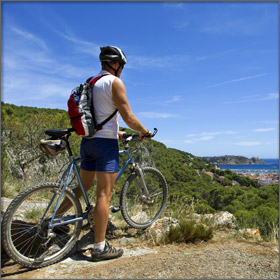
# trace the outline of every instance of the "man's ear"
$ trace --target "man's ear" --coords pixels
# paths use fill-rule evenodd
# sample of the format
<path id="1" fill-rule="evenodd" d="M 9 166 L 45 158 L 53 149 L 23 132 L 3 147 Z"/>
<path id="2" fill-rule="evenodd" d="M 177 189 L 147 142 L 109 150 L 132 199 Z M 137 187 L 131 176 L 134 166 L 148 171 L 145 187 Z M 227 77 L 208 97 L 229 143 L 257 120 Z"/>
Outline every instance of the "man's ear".
<path id="1" fill-rule="evenodd" d="M 111 64 L 113 68 L 118 69 L 119 65 L 119 62 L 115 62 L 117 63 L 113 63 Z"/>

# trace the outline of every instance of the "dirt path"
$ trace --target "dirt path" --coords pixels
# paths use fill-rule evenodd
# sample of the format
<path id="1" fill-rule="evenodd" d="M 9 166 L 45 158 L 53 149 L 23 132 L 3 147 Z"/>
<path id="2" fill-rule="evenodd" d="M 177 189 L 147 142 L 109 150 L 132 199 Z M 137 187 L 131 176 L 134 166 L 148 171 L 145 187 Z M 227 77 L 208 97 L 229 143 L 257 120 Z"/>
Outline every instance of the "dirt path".
<path id="1" fill-rule="evenodd" d="M 127 245 L 120 245 L 120 240 L 116 239 L 109 242 L 118 247 L 124 248 L 125 252 L 122 258 L 96 263 L 91 262 L 87 252 L 83 255 L 78 253 L 56 264 L 43 268 L 34 270 L 30 270 L 21 267 L 13 262 L 2 256 L 2 279 L 90 279 L 94 278 L 103 279 L 168 279 L 174 279 L 178 278 L 191 279 L 197 278 L 210 279 L 278 279 L 279 275 L 279 251 L 278 244 L 273 244 L 262 242 L 255 242 L 242 239 L 235 239 L 220 233 L 219 232 L 211 241 L 194 244 L 164 245 L 160 246 L 150 246 L 144 243 L 139 243 Z"/>

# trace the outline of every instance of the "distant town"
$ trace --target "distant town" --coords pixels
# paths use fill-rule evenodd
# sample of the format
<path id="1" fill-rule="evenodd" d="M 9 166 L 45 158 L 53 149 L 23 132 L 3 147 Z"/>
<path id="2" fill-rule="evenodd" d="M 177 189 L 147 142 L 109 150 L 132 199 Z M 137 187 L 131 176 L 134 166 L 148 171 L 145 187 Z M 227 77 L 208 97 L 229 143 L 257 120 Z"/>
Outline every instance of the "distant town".
<path id="1" fill-rule="evenodd" d="M 247 177 L 253 180 L 256 180 L 259 184 L 263 186 L 268 185 L 275 184 L 279 184 L 279 174 L 275 173 L 267 173 L 249 172 L 234 172 L 240 176 L 245 177 Z M 204 173 L 212 178 L 212 181 L 214 178 L 214 172 L 204 171 Z M 225 177 L 223 176 L 219 176 L 219 180 L 222 181 L 223 181 Z M 238 182 L 234 181 L 233 180 L 233 185 L 240 185 Z M 216 169 L 221 169 L 218 167 L 216 167 Z M 228 187 L 230 186 L 226 186 L 224 187 Z"/>
<path id="2" fill-rule="evenodd" d="M 251 170 L 245 169 L 236 169 L 231 171 L 243 177 L 247 177 L 258 182 L 262 186 L 274 184 L 279 184 L 279 170 L 270 170 L 268 166 L 267 167 L 268 169 L 261 170 L 252 168 Z M 254 164 L 261 164 L 265 161 L 257 157 L 253 157 L 250 159 L 243 156 L 224 155 L 226 156 L 203 157 L 202 158 L 208 161 L 214 165 L 215 169 L 221 169 L 220 165 L 250 165 L 254 166 Z M 210 176 L 214 179 L 214 174 L 211 172 L 204 172 L 204 173 Z M 219 176 L 219 180 L 222 181 L 224 180 L 224 176 Z M 239 185 L 239 183 L 233 180 L 233 185 L 235 184 Z M 224 186 L 227 187 L 229 186 Z"/>
<path id="3" fill-rule="evenodd" d="M 237 172 L 237 174 L 241 176 L 250 178 L 250 179 L 258 181 L 261 185 L 279 184 L 279 174 L 275 173 L 263 173 L 245 172 Z"/>

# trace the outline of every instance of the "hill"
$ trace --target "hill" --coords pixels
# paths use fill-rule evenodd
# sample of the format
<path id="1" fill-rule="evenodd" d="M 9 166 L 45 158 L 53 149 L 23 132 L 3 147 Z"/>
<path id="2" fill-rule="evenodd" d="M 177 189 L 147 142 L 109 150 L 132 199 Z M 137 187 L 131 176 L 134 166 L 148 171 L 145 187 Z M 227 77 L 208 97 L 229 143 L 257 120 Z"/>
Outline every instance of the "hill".
<path id="1" fill-rule="evenodd" d="M 215 163 L 221 165 L 241 165 L 254 164 L 263 163 L 265 162 L 261 159 L 257 157 L 253 157 L 250 159 L 243 156 L 225 155 L 223 156 L 206 157 L 202 157 L 205 159 L 211 162 L 211 163 Z"/>
<path id="2" fill-rule="evenodd" d="M 197 157 L 187 152 L 167 147 L 162 143 L 155 140 L 141 142 L 135 141 L 131 147 L 138 150 L 134 155 L 144 164 L 157 167 L 163 174 L 167 181 L 169 189 L 169 200 L 166 212 L 172 216 L 177 217 L 184 213 L 191 204 L 197 213 L 213 213 L 217 211 L 228 211 L 236 216 L 239 227 L 256 227 L 260 229 L 262 236 L 269 236 L 274 229 L 279 226 L 279 185 L 260 186 L 258 182 L 245 177 L 241 177 L 229 170 L 222 170 L 216 169 L 215 165 L 205 159 Z M 52 160 L 42 153 L 39 148 L 39 140 L 47 137 L 43 132 L 47 129 L 61 129 L 70 127 L 69 119 L 66 111 L 54 109 L 45 109 L 7 104 L 1 102 L 1 196 L 13 197 L 18 192 L 30 185 L 43 181 L 56 180 L 59 170 L 68 160 L 66 153 L 62 153 Z M 69 138 L 74 154 L 78 155 L 81 137 L 74 134 Z M 113 199 L 119 200 L 120 190 L 127 176 L 122 176 L 114 189 Z M 121 157 L 120 165 L 126 160 Z"/>

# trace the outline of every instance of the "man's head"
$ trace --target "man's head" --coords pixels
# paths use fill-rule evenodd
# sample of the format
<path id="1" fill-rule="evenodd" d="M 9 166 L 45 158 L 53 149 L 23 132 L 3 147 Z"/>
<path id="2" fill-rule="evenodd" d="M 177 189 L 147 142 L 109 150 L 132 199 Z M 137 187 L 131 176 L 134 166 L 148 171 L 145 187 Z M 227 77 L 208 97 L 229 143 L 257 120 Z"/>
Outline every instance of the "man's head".
<path id="1" fill-rule="evenodd" d="M 123 68 L 126 63 L 126 57 L 122 50 L 121 51 L 118 47 L 112 46 L 106 46 L 104 47 L 100 47 L 101 52 L 100 53 L 99 58 L 102 64 L 102 69 L 103 69 L 108 67 L 114 71 L 116 77 L 117 76 L 119 75 L 118 71 Z"/>

